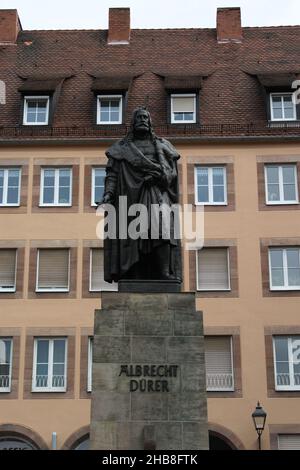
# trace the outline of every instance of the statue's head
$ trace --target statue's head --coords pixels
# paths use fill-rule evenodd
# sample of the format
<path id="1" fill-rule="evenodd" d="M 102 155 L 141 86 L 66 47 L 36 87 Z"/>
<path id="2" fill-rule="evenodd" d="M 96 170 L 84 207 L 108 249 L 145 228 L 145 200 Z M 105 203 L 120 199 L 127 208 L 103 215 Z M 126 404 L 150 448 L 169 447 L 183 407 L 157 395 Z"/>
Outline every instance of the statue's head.
<path id="1" fill-rule="evenodd" d="M 149 133 L 153 138 L 153 131 L 151 117 L 149 111 L 144 107 L 140 107 L 136 109 L 135 109 L 133 113 L 130 129 L 128 135 L 129 139 L 139 134 L 147 134 Z"/>
<path id="2" fill-rule="evenodd" d="M 143 132 L 150 131 L 151 122 L 150 113 L 145 109 L 147 108 L 140 108 L 136 109 L 133 114 L 133 130 L 136 132 Z"/>

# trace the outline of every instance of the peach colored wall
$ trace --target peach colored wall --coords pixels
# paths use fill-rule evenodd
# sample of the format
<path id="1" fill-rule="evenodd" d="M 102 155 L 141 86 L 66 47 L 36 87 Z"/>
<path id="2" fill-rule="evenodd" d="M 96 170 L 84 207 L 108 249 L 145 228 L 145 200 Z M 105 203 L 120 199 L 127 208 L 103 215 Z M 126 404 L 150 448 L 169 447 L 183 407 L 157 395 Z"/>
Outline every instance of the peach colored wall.
<path id="1" fill-rule="evenodd" d="M 285 398 L 273 399 L 267 397 L 264 333 L 264 326 L 299 324 L 299 302 L 297 297 L 267 298 L 262 297 L 262 286 L 259 238 L 296 237 L 300 235 L 300 220 L 293 211 L 258 211 L 257 160 L 259 156 L 281 156 L 282 161 L 289 156 L 300 160 L 300 148 L 295 144 L 257 145 L 187 145 L 177 144 L 182 160 L 184 202 L 187 202 L 187 163 L 200 163 L 209 157 L 216 161 L 222 157 L 222 161 L 227 159 L 234 162 L 236 208 L 234 212 L 205 213 L 205 238 L 237 239 L 238 254 L 239 298 L 197 298 L 197 307 L 203 311 L 205 327 L 239 326 L 241 338 L 242 380 L 243 398 L 209 398 L 209 421 L 226 427 L 237 436 L 248 450 L 256 447 L 256 436 L 251 417 L 257 401 L 261 401 L 268 414 L 267 424 L 283 424 L 300 423 L 300 398 Z M 2 148 L 0 154 L 0 165 L 15 159 L 29 159 L 28 201 L 31 201 L 34 159 L 79 159 L 80 169 L 79 213 L 65 214 L 45 214 L 31 213 L 31 202 L 27 206 L 27 215 L 0 214 L 1 224 L 0 240 L 26 240 L 26 250 L 24 274 L 25 288 L 23 300 L 5 300 L 0 298 L 0 335 L 2 327 L 18 327 L 22 329 L 21 346 L 21 367 L 19 380 L 19 391 L 22 398 L 25 342 L 26 327 L 76 327 L 76 361 L 75 400 L 0 400 L 0 424 L 13 423 L 28 426 L 43 437 L 50 447 L 51 432 L 56 431 L 58 435 L 58 448 L 73 432 L 89 423 L 89 400 L 79 400 L 79 375 L 80 327 L 92 327 L 94 309 L 100 305 L 100 300 L 81 299 L 81 265 L 83 241 L 95 239 L 96 216 L 92 213 L 83 213 L 84 201 L 83 193 L 84 165 L 93 163 L 98 158 L 100 164 L 105 164 L 105 147 L 99 145 L 87 147 L 12 147 Z M 31 240 L 75 240 L 78 246 L 77 289 L 77 299 L 55 300 L 28 300 L 27 294 L 29 263 L 29 245 Z M 189 289 L 188 274 L 188 253 L 184 254 L 185 289 Z M 267 428 L 263 434 L 262 443 L 264 448 L 269 448 L 269 434 Z"/>

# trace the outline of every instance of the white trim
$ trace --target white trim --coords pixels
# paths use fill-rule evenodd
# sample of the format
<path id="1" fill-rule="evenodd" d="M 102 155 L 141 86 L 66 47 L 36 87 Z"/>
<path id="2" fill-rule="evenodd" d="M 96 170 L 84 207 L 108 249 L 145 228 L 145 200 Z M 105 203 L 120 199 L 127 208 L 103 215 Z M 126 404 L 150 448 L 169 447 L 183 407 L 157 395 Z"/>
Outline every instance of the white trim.
<path id="1" fill-rule="evenodd" d="M 93 352 L 93 337 L 89 337 L 88 340 L 88 357 L 87 384 L 87 392 L 92 392 L 92 372 Z"/>
<path id="2" fill-rule="evenodd" d="M 15 293 L 17 289 L 17 272 L 18 254 L 18 249 L 5 248 L 1 248 L 0 250 L 3 251 L 15 251 L 15 270 L 14 283 L 14 287 L 12 287 L 4 288 L 0 286 L 0 294 L 3 293 Z"/>
<path id="3" fill-rule="evenodd" d="M 265 199 L 267 205 L 286 205 L 299 204 L 298 184 L 297 169 L 297 165 L 292 163 L 290 164 L 264 164 L 265 190 Z M 283 167 L 292 165 L 294 169 L 295 188 L 296 200 L 284 200 L 284 194 L 283 171 Z M 270 201 L 268 197 L 269 196 L 268 187 L 268 182 L 267 169 L 271 167 L 278 168 L 278 172 L 279 180 L 278 184 L 279 186 L 279 201 Z M 269 184 L 275 184 L 274 182 Z"/>
<path id="4" fill-rule="evenodd" d="M 97 95 L 97 124 L 100 125 L 107 125 L 122 124 L 123 106 L 123 95 Z M 117 121 L 101 121 L 100 117 L 101 115 L 101 107 L 100 103 L 101 99 L 119 99 L 119 120 Z"/>
<path id="5" fill-rule="evenodd" d="M 288 273 L 287 254 L 287 250 L 290 249 L 298 250 L 299 262 L 300 260 L 300 248 L 291 246 L 289 247 L 285 247 L 271 246 L 268 250 L 269 272 L 269 287 L 271 291 L 299 291 L 300 289 L 300 285 L 298 286 L 290 286 L 288 283 Z M 271 251 L 273 250 L 282 251 L 283 253 L 283 273 L 284 285 L 282 286 L 273 286 L 272 283 L 272 274 L 271 255 Z"/>
<path id="6" fill-rule="evenodd" d="M 228 205 L 227 192 L 227 165 L 196 165 L 194 168 L 194 176 L 195 198 L 195 205 L 202 206 L 224 206 Z M 224 185 L 224 202 L 213 202 L 213 169 L 218 168 L 223 169 Z M 208 180 L 209 202 L 198 202 L 198 185 L 197 172 L 198 168 L 208 168 Z M 217 185 L 220 186 L 222 185 Z"/>
<path id="7" fill-rule="evenodd" d="M 271 117 L 271 121 L 279 122 L 286 121 L 296 121 L 297 119 L 296 106 L 292 98 L 293 112 L 293 118 L 284 118 L 286 117 L 280 118 L 274 118 L 273 107 L 273 96 L 281 97 L 282 114 L 284 117 L 285 112 L 284 111 L 283 100 L 283 96 L 288 95 L 293 96 L 293 93 L 289 92 L 286 92 L 282 93 L 270 93 L 270 103 Z"/>
<path id="8" fill-rule="evenodd" d="M 231 287 L 230 266 L 230 261 L 229 248 L 227 247 L 216 246 L 212 247 L 207 247 L 205 246 L 201 249 L 211 249 L 209 248 L 218 249 L 216 248 L 222 249 L 226 249 L 227 251 L 227 260 L 228 280 L 228 288 L 226 289 L 200 289 L 199 286 L 199 282 L 198 261 L 198 254 L 200 250 L 195 251 L 196 255 L 196 279 L 197 291 L 202 292 L 227 292 L 231 291 Z"/>
<path id="9" fill-rule="evenodd" d="M 98 166 L 100 167 L 93 167 L 92 170 L 92 180 L 91 197 L 91 205 L 92 207 L 96 207 L 97 206 L 95 202 L 95 171 L 98 170 L 103 170 L 104 172 L 104 181 L 105 179 L 105 167 L 104 167 Z"/>
<path id="10" fill-rule="evenodd" d="M 272 339 L 273 341 L 273 350 L 274 374 L 275 390 L 280 391 L 299 391 L 300 389 L 300 385 L 294 385 L 294 377 L 293 364 L 292 357 L 293 359 L 292 344 L 293 336 L 274 335 Z M 290 385 L 277 385 L 277 368 L 276 351 L 275 344 L 276 338 L 284 338 L 288 343 L 288 355 L 289 375 Z M 299 338 L 300 340 L 300 335 Z"/>
<path id="11" fill-rule="evenodd" d="M 41 169 L 40 184 L 40 196 L 39 207 L 72 207 L 73 178 L 73 168 L 69 167 L 45 167 Z M 59 172 L 62 170 L 70 170 L 70 184 L 69 199 L 69 203 L 59 203 Z M 44 172 L 47 170 L 54 170 L 54 203 L 43 203 L 44 195 Z"/>
<path id="12" fill-rule="evenodd" d="M 11 345 L 10 350 L 9 375 L 9 387 L 0 387 L 0 393 L 10 393 L 11 391 L 11 380 L 12 376 L 13 354 L 13 338 L 9 337 L 0 337 L 0 340 L 9 341 L 10 341 Z"/>
<path id="13" fill-rule="evenodd" d="M 3 186 L 3 201 L 5 202 L 0 203 L 0 207 L 19 207 L 20 205 L 21 182 L 22 174 L 22 168 L 20 167 L 0 167 L 0 171 L 4 171 Z M 11 170 L 15 171 L 18 170 L 19 172 L 19 176 L 18 195 L 18 202 L 16 203 L 7 203 L 8 189 L 8 174 Z"/>
<path id="14" fill-rule="evenodd" d="M 39 279 L 39 258 L 40 250 L 50 249 L 52 248 L 40 248 L 38 249 L 37 258 L 36 281 L 36 292 L 53 292 L 51 293 L 58 292 L 69 292 L 70 290 L 70 248 L 62 248 L 61 251 L 66 250 L 68 250 L 68 287 L 66 288 L 40 288 L 38 287 Z M 61 248 L 56 248 L 59 249 Z"/>
<path id="15" fill-rule="evenodd" d="M 182 93 L 180 94 L 172 94 L 170 95 L 171 101 L 171 124 L 181 124 L 196 123 L 196 95 L 195 93 L 191 94 L 186 94 Z M 194 107 L 193 112 L 194 118 L 191 120 L 185 120 L 179 121 L 174 119 L 173 106 L 173 99 L 177 97 L 187 97 L 185 98 L 193 97 L 194 99 Z"/>
<path id="16" fill-rule="evenodd" d="M 68 338 L 64 337 L 51 337 L 53 338 L 45 337 L 35 337 L 34 340 L 33 370 L 32 383 L 32 392 L 66 392 L 67 388 L 67 362 L 68 342 Z M 37 358 L 37 344 L 39 340 L 49 341 L 48 360 L 48 387 L 35 387 L 36 380 Z M 65 340 L 65 351 L 64 374 L 64 387 L 51 387 L 52 382 L 53 372 L 53 364 L 54 342 L 56 340 Z"/>
<path id="17" fill-rule="evenodd" d="M 49 119 L 49 105 L 50 99 L 49 95 L 39 96 L 32 96 L 28 95 L 30 96 L 24 96 L 24 104 L 23 121 L 23 125 L 33 126 L 48 125 Z M 27 116 L 28 106 L 27 101 L 30 100 L 37 100 L 42 99 L 47 100 L 46 113 L 46 121 L 37 123 L 27 122 Z"/>

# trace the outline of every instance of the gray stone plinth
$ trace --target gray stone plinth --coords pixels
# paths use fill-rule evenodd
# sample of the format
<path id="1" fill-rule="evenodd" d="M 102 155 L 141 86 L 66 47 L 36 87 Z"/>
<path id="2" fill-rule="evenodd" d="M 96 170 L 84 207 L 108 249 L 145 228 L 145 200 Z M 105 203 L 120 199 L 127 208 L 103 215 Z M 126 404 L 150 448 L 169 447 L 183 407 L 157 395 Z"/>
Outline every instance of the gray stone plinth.
<path id="1" fill-rule="evenodd" d="M 202 312 L 195 311 L 195 297 L 193 293 L 148 293 L 108 292 L 102 294 L 102 310 L 95 310 L 95 326 L 94 335 L 91 422 L 91 450 L 135 450 L 146 449 L 171 450 L 208 449 L 207 409 Z"/>

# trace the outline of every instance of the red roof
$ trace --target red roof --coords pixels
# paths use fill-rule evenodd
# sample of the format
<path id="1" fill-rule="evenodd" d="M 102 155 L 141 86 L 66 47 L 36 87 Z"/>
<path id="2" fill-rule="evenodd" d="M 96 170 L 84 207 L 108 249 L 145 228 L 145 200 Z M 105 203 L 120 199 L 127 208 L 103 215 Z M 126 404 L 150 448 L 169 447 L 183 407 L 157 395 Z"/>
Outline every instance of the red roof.
<path id="1" fill-rule="evenodd" d="M 26 78 L 51 80 L 56 77 L 67 77 L 63 83 L 53 122 L 54 127 L 69 127 L 92 128 L 95 124 L 93 109 L 94 103 L 93 81 L 100 76 L 135 77 L 130 83 L 126 115 L 126 125 L 130 120 L 132 110 L 139 105 L 146 105 L 151 113 L 154 127 L 165 126 L 167 122 L 167 103 L 168 91 L 165 87 L 164 77 L 202 77 L 200 93 L 200 124 L 204 126 L 235 125 L 264 127 L 267 123 L 265 100 L 262 84 L 256 75 L 275 74 L 296 74 L 300 72 L 300 26 L 280 27 L 263 27 L 243 28 L 243 42 L 223 44 L 217 42 L 216 29 L 175 29 L 153 30 L 135 29 L 131 31 L 130 45 L 107 45 L 107 30 L 82 30 L 20 31 L 16 45 L 0 46 L 0 77 L 7 85 L 7 101 L 5 106 L 1 105 L 0 127 L 21 126 L 21 94 L 18 90 Z"/>

